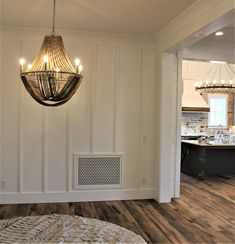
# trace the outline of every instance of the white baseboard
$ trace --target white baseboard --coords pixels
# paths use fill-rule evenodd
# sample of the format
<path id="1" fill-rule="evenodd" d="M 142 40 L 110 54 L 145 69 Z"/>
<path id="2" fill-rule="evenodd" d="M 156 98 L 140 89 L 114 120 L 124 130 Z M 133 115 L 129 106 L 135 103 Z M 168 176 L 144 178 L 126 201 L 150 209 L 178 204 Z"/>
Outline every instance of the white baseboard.
<path id="1" fill-rule="evenodd" d="M 56 192 L 40 193 L 36 192 L 26 193 L 0 193 L 0 204 L 8 204 L 29 203 L 36 203 L 59 202 L 73 202 L 96 201 L 101 201 L 122 200 L 145 199 L 154 199 L 154 193 L 153 188 L 142 188 L 140 189 L 123 189 L 101 190 L 85 190 L 70 192 Z"/>

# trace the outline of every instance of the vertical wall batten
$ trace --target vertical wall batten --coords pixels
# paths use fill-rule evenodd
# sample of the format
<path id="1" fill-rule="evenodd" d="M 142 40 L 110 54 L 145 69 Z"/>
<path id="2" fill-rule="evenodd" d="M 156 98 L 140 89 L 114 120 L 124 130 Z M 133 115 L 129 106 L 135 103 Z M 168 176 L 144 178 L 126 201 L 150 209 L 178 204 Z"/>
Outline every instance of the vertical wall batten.
<path id="1" fill-rule="evenodd" d="M 94 135 L 93 137 L 94 131 L 94 114 L 95 104 L 96 88 L 96 76 L 97 58 L 97 43 L 96 45 L 95 43 L 93 53 L 94 51 L 93 58 L 93 71 L 92 69 L 93 76 L 91 84 L 91 90 L 90 88 L 91 93 L 90 110 L 90 153 L 93 153 L 94 151 Z"/>
<path id="2" fill-rule="evenodd" d="M 139 99 L 138 103 L 139 109 L 138 128 L 138 145 L 137 154 L 138 152 L 137 158 L 138 162 L 137 163 L 137 188 L 140 188 L 142 179 L 140 171 L 140 167 L 142 156 L 142 85 L 143 79 L 142 81 L 143 57 L 143 49 L 142 47 L 139 51 L 139 67 L 138 74 L 139 80 L 138 78 L 139 94 Z"/>
<path id="3" fill-rule="evenodd" d="M 66 160 L 66 188 L 67 192 L 70 192 L 71 189 L 70 184 L 69 174 L 70 172 L 70 165 L 69 163 L 71 159 L 71 155 L 68 153 L 70 152 L 69 149 L 70 148 L 69 141 L 69 105 L 68 103 L 64 105 L 66 105 L 66 158 L 65 156 Z"/>
<path id="4" fill-rule="evenodd" d="M 18 192 L 21 193 L 23 192 L 23 181 L 22 183 L 23 175 L 22 153 L 21 155 L 22 148 L 22 140 L 21 142 L 22 128 L 21 129 L 22 122 L 22 91 L 21 84 L 19 87 L 19 92 L 18 103 L 19 107 L 17 116 L 18 126 L 17 140 L 18 156 Z M 20 46 L 20 53 L 22 57 L 23 49 L 23 42 L 21 39 Z M 19 78 L 19 83 L 20 81 L 20 76 Z"/>
<path id="5" fill-rule="evenodd" d="M 114 88 L 114 95 L 113 112 L 113 141 L 112 152 L 115 153 L 116 151 L 116 115 L 117 99 L 117 87 L 118 77 L 117 79 L 118 75 L 118 62 L 119 64 L 118 48 L 116 44 L 115 47 L 115 71 Z"/>
<path id="6" fill-rule="evenodd" d="M 43 182 L 43 192 L 46 193 L 47 191 L 47 166 L 46 149 L 46 145 L 45 136 L 46 130 L 45 126 L 46 128 L 45 122 L 46 124 L 46 114 L 45 114 L 46 112 L 44 107 L 42 110 L 42 161 L 43 169 L 42 173 L 43 172 L 42 176 Z"/>
<path id="7" fill-rule="evenodd" d="M 119 114 L 118 115 L 119 109 L 119 102 L 118 104 L 119 98 L 119 92 L 120 74 L 120 47 L 118 44 L 116 47 L 116 73 L 115 86 L 114 109 L 114 130 L 113 147 L 113 152 L 116 153 L 117 151 L 117 136 L 118 130 L 117 132 L 118 126 L 117 127 L 118 122 L 118 118 Z"/>

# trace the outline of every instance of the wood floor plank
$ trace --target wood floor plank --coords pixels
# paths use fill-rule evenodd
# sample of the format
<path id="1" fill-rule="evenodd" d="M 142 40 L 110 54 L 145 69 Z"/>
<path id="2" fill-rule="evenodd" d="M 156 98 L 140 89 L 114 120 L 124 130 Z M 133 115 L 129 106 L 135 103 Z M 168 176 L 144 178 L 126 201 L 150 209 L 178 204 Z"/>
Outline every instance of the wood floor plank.
<path id="1" fill-rule="evenodd" d="M 98 213 L 97 215 L 96 209 L 93 203 L 91 202 L 85 202 L 81 203 L 81 206 L 84 218 L 85 217 L 94 218 L 98 218 Z"/>
<path id="2" fill-rule="evenodd" d="M 112 201 L 110 202 L 106 202 L 107 207 L 111 208 L 112 210 L 113 215 L 112 217 L 110 213 L 107 217 L 107 221 L 119 225 L 132 231 L 142 236 L 146 241 L 150 243 L 151 242 L 147 235 L 144 232 L 140 227 L 138 223 L 137 223 L 135 219 L 132 215 L 124 205 L 122 201 Z"/>
<path id="3" fill-rule="evenodd" d="M 163 243 L 170 243 L 170 241 L 168 238 L 168 236 L 165 236 L 157 226 L 151 221 L 148 218 L 141 209 L 136 203 L 135 201 L 125 201 L 124 203 L 127 208 L 132 215 L 136 220 L 141 228 L 146 234 L 152 243 L 154 242 Z"/>
<path id="4" fill-rule="evenodd" d="M 227 179 L 219 177 L 212 177 L 202 181 L 183 174 L 182 173 L 181 196 L 179 199 L 175 199 L 170 203 L 164 204 L 160 204 L 153 200 L 119 201 L 56 203 L 20 204 L 0 205 L 0 219 L 10 218 L 17 216 L 52 214 L 67 214 L 76 215 L 108 221 L 126 228 L 140 235 L 149 243 L 230 243 L 235 243 L 235 178 Z"/>

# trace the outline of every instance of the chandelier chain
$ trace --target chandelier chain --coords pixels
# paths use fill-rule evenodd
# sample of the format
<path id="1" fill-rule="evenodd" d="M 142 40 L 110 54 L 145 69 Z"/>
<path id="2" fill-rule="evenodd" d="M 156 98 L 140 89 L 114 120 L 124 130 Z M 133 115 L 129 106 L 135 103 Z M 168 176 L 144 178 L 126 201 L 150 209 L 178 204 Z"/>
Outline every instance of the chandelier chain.
<path id="1" fill-rule="evenodd" d="M 213 64 L 210 68 L 208 72 L 206 74 L 203 79 L 207 79 L 205 78 L 208 77 L 212 70 L 215 66 L 217 64 Z"/>
<path id="2" fill-rule="evenodd" d="M 217 64 L 214 64 L 215 70 L 213 74 L 211 82 L 212 81 L 213 81 L 215 77 L 217 66 Z"/>
<path id="3" fill-rule="evenodd" d="M 56 4 L 56 0 L 54 0 L 53 3 L 53 19 L 52 32 L 53 36 L 55 33 L 55 18 Z"/>
<path id="4" fill-rule="evenodd" d="M 230 66 L 228 65 L 226 66 L 225 67 L 225 68 L 228 74 L 230 79 L 232 80 L 235 78 L 232 76 L 233 72 Z"/>

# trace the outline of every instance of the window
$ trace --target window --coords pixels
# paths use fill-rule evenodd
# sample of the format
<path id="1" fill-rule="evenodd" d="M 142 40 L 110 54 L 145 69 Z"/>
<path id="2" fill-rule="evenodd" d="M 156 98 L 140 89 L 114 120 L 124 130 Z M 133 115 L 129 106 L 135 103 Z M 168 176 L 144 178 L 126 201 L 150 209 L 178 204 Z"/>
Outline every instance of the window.
<path id="1" fill-rule="evenodd" d="M 210 127 L 217 127 L 220 125 L 224 126 L 222 127 L 227 127 L 227 122 L 228 104 L 228 95 L 224 94 L 209 94 L 208 96 L 208 100 L 210 108 L 209 118 L 208 125 Z"/>

